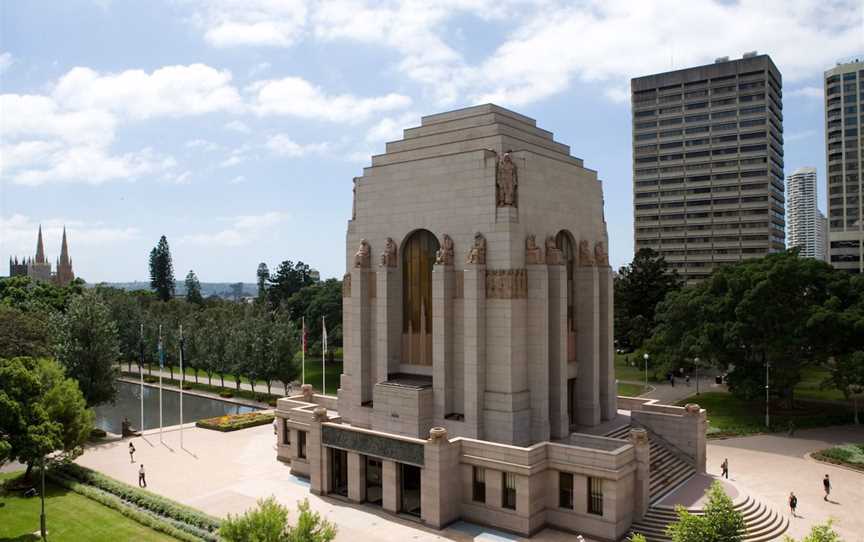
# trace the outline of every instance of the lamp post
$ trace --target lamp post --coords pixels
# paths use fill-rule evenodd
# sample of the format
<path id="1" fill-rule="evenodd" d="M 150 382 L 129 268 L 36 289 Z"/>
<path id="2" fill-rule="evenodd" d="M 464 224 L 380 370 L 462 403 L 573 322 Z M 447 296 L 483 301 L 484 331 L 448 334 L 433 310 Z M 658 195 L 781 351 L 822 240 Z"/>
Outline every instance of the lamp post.
<path id="1" fill-rule="evenodd" d="M 647 392 L 648 382 L 648 366 L 649 354 L 646 352 L 643 357 L 644 359 L 645 382 L 643 394 L 646 390 Z"/>
<path id="2" fill-rule="evenodd" d="M 40 529 L 41 538 L 44 540 L 47 540 L 46 524 L 45 505 L 45 460 L 44 455 L 42 459 L 41 478 L 41 490 L 40 494 L 41 500 Z"/>
<path id="3" fill-rule="evenodd" d="M 765 386 L 766 399 L 765 416 L 765 424 L 766 428 L 770 428 L 770 397 L 769 392 L 770 388 L 769 377 L 770 362 L 766 361 Z"/>
<path id="4" fill-rule="evenodd" d="M 700 361 L 698 357 L 694 357 L 694 362 L 696 373 L 696 385 L 697 391 L 696 395 L 698 396 L 700 394 L 699 379 L 699 361 Z"/>

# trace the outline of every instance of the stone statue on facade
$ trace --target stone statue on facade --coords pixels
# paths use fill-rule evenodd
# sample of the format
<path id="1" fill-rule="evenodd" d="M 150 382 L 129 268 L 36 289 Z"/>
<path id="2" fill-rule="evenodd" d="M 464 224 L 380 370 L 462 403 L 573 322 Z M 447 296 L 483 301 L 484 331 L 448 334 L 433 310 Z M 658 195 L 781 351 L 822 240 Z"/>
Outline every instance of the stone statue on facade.
<path id="1" fill-rule="evenodd" d="M 608 255 L 605 248 L 605 244 L 602 240 L 595 243 L 594 252 L 594 256 L 596 265 L 601 266 L 609 266 Z"/>
<path id="2" fill-rule="evenodd" d="M 356 207 L 357 193 L 356 195 L 358 178 L 356 176 L 353 180 L 352 197 L 352 220 L 356 220 Z"/>
<path id="3" fill-rule="evenodd" d="M 436 258 L 435 263 L 439 265 L 452 265 L 454 260 L 454 246 L 452 238 L 445 233 L 442 237 L 442 245 L 436 253 Z"/>
<path id="4" fill-rule="evenodd" d="M 486 242 L 485 237 L 480 233 L 478 231 L 475 235 L 473 245 L 467 257 L 466 263 L 473 264 L 485 265 L 486 261 Z"/>
<path id="5" fill-rule="evenodd" d="M 384 251 L 380 257 L 380 267 L 395 268 L 397 265 L 397 247 L 393 239 L 388 237 L 386 241 Z"/>
<path id="6" fill-rule="evenodd" d="M 542 251 L 536 244 L 536 239 L 533 234 L 529 234 L 526 239 L 526 265 L 535 265 L 543 263 Z"/>
<path id="7" fill-rule="evenodd" d="M 590 247 L 589 241 L 585 240 L 581 240 L 579 244 L 579 265 L 585 267 L 592 266 L 595 264 L 594 259 L 594 254 Z"/>
<path id="8" fill-rule="evenodd" d="M 503 156 L 496 166 L 497 207 L 517 207 L 517 191 L 518 185 L 516 165 L 512 162 L 511 151 L 507 151 Z"/>
<path id="9" fill-rule="evenodd" d="M 343 297 L 351 297 L 351 277 L 350 273 L 346 273 L 343 277 L 342 288 L 342 293 Z"/>
<path id="10" fill-rule="evenodd" d="M 551 236 L 547 236 L 545 243 L 546 251 L 546 265 L 560 265 L 561 261 L 561 252 L 557 245 L 555 237 Z"/>
<path id="11" fill-rule="evenodd" d="M 362 239 L 354 258 L 354 268 L 367 268 L 370 266 L 371 252 L 371 248 L 366 239 Z"/>

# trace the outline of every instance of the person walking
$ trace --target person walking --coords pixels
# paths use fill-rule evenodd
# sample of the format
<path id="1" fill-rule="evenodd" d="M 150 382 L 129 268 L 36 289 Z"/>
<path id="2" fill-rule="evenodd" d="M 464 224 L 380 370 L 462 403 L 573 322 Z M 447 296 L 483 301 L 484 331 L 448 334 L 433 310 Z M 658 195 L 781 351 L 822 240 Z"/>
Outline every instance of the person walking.
<path id="1" fill-rule="evenodd" d="M 139 469 L 139 480 L 138 478 L 139 487 L 146 488 L 147 486 L 145 475 L 145 469 L 143 464 L 142 463 Z"/>
<path id="2" fill-rule="evenodd" d="M 831 483 L 828 474 L 826 474 L 823 480 L 823 484 L 825 495 L 823 500 L 828 501 L 828 497 L 830 496 L 831 487 Z"/>
<path id="3" fill-rule="evenodd" d="M 794 492 L 790 492 L 790 495 L 788 501 L 792 517 L 797 517 L 796 514 L 797 505 L 798 501 L 796 496 L 795 496 Z"/>
<path id="4" fill-rule="evenodd" d="M 685 380 L 686 386 L 689 387 L 690 385 L 690 374 L 686 375 Z"/>
<path id="5" fill-rule="evenodd" d="M 129 445 L 128 452 L 130 456 L 130 462 L 132 463 L 136 462 L 134 460 L 134 454 L 136 450 L 133 443 L 130 441 Z"/>
<path id="6" fill-rule="evenodd" d="M 274 418 L 273 423 L 273 429 L 274 435 L 277 435 L 278 433 L 278 418 Z"/>
<path id="7" fill-rule="evenodd" d="M 788 429 L 787 436 L 790 438 L 794 436 L 795 430 L 795 426 L 794 421 L 790 419 L 788 425 Z"/>
<path id="8" fill-rule="evenodd" d="M 728 458 L 724 458 L 724 459 L 721 465 L 722 475 L 724 477 L 727 479 L 729 478 L 728 472 L 729 474 Z"/>

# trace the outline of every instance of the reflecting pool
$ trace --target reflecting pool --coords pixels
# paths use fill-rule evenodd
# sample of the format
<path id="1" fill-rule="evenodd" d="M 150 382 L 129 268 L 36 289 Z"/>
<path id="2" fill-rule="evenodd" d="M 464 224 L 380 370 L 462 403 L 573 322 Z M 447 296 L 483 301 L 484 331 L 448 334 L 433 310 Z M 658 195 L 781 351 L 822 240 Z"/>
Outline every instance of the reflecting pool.
<path id="1" fill-rule="evenodd" d="M 95 408 L 95 426 L 109 432 L 120 434 L 123 417 L 128 418 L 134 428 L 138 429 L 141 424 L 141 385 L 122 382 L 117 382 L 118 392 L 115 404 L 105 404 Z M 224 415 L 251 412 L 258 409 L 220 400 L 184 394 L 183 401 L 184 423 Z M 159 388 L 144 385 L 144 429 L 159 428 Z M 163 389 L 162 393 L 163 415 L 163 427 L 180 424 L 179 406 L 180 402 L 180 395 L 178 391 Z"/>

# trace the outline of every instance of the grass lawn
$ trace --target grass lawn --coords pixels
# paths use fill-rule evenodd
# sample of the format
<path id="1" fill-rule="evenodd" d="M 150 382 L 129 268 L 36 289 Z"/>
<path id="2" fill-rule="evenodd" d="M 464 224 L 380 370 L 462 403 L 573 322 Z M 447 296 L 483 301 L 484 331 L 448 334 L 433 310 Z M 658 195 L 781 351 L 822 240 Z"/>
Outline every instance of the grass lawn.
<path id="1" fill-rule="evenodd" d="M 709 437 L 730 436 L 739 436 L 767 432 L 764 424 L 765 408 L 764 400 L 748 401 L 739 399 L 731 394 L 722 392 L 710 392 L 695 396 L 691 396 L 677 403 L 681 406 L 694 402 L 707 409 L 709 424 Z M 771 432 L 787 431 L 789 424 L 792 419 L 796 429 L 852 423 L 852 410 L 845 404 L 819 403 L 796 399 L 794 410 L 784 409 L 776 402 L 771 403 Z"/>
<path id="2" fill-rule="evenodd" d="M 829 371 L 818 367 L 809 367 L 802 370 L 802 380 L 795 388 L 795 397 L 805 399 L 822 400 L 845 401 L 843 394 L 838 389 L 821 389 L 820 385 L 822 381 L 829 377 Z"/>
<path id="3" fill-rule="evenodd" d="M 842 465 L 862 471 L 864 471 L 864 444 L 846 444 L 822 450 L 812 454 L 815 459 L 829 463 Z"/>
<path id="4" fill-rule="evenodd" d="M 175 539 L 154 531 L 127 518 L 118 512 L 76 493 L 46 483 L 46 498 L 45 502 L 48 536 L 52 542 L 71 541 L 115 542 L 121 540 L 152 541 L 175 541 Z M 24 542 L 41 540 L 37 537 L 30 534 L 39 530 L 41 499 L 37 497 L 29 498 L 22 497 L 20 492 L 0 491 L 0 540 Z M 21 471 L 13 473 L 0 473 L 0 482 L 20 475 Z"/>
<path id="5" fill-rule="evenodd" d="M 340 377 L 343 365 L 340 361 L 332 363 L 328 363 L 326 367 L 326 394 L 331 395 L 336 395 L 340 382 Z M 322 371 L 321 360 L 311 361 L 307 358 L 305 370 L 305 382 L 313 385 L 316 391 L 320 390 L 322 385 Z"/>
<path id="6" fill-rule="evenodd" d="M 625 354 L 619 354 L 615 353 L 615 369 L 616 373 L 615 377 L 620 380 L 644 382 L 645 377 L 644 364 L 644 360 L 638 357 L 635 353 Z M 655 382 L 659 381 L 655 377 L 650 366 L 649 367 L 648 376 L 649 382 Z M 635 366 L 630 364 L 635 362 Z"/>
<path id="7" fill-rule="evenodd" d="M 617 395 L 631 397 L 635 397 L 640 395 L 646 391 L 644 385 L 625 383 L 619 382 L 617 385 Z"/>

